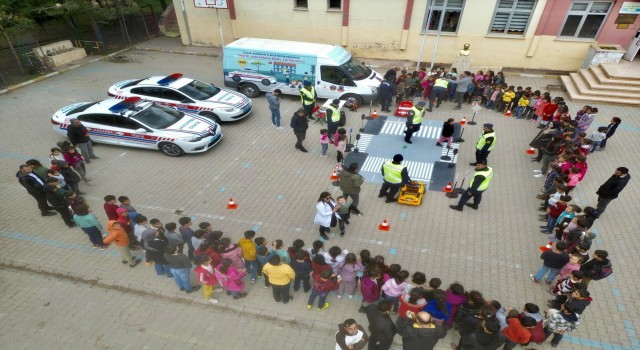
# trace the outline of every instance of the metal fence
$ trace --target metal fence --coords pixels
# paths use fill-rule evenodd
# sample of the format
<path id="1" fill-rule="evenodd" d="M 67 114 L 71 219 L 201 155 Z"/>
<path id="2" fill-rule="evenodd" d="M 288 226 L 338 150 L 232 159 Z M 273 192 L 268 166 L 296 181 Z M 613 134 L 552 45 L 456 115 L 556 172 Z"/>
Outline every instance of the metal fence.
<path id="1" fill-rule="evenodd" d="M 127 15 L 108 21 L 97 22 L 102 38 L 97 38 L 88 20 L 82 19 L 71 22 L 61 19 L 52 20 L 28 29 L 19 29 L 13 28 L 6 31 L 15 51 L 15 56 L 9 44 L 4 37 L 0 35 L 0 88 L 19 83 L 49 72 L 53 71 L 54 67 L 49 67 L 33 53 L 33 49 L 41 46 L 64 40 L 70 40 L 75 47 L 83 47 L 88 55 L 101 55 L 124 48 L 149 39 L 158 35 L 159 31 L 157 19 L 159 14 L 152 12 Z"/>

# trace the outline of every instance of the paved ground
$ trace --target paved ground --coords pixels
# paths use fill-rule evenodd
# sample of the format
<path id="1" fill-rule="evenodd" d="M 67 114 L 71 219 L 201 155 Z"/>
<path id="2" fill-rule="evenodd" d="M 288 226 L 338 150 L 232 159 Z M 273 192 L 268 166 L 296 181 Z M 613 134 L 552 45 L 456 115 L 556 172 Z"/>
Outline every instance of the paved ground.
<path id="1" fill-rule="evenodd" d="M 0 293 L 2 300 L 0 340 L 9 348 L 41 347 L 54 344 L 54 348 L 193 348 L 220 344 L 233 349 L 249 349 L 260 343 L 265 350 L 312 343 L 315 348 L 331 349 L 335 324 L 351 316 L 366 324 L 364 316 L 357 313 L 358 301 L 330 299 L 333 307 L 323 312 L 305 310 L 305 298 L 299 293 L 290 305 L 275 304 L 262 285 L 249 285 L 247 298 L 235 303 L 223 295 L 220 306 L 203 305 L 198 296 L 179 293 L 174 283 L 155 276 L 150 267 L 123 268 L 113 248 L 103 252 L 92 250 L 82 231 L 66 229 L 59 217 L 41 218 L 34 203 L 13 178 L 19 164 L 32 156 L 45 161 L 50 147 L 62 138 L 51 130 L 50 115 L 61 106 L 74 102 L 103 99 L 110 84 L 127 78 L 176 72 L 221 84 L 220 58 L 132 49 L 115 59 L 91 63 L 0 97 L 5 132 L 0 141 L 0 165 L 5 169 L 0 180 L 4 201 L 0 209 L 3 219 L 0 225 Z M 292 130 L 276 130 L 271 127 L 265 98 L 254 98 L 255 110 L 250 119 L 222 126 L 225 139 L 208 153 L 173 159 L 158 152 L 99 145 L 96 151 L 102 158 L 88 167 L 96 186 L 83 188 L 98 217 L 105 220 L 101 199 L 105 194 L 128 195 L 140 212 L 168 223 L 183 215 L 192 216 L 196 222 L 209 221 L 236 241 L 245 229 L 253 229 L 270 240 L 281 238 L 288 244 L 297 237 L 310 244 L 318 236 L 313 221 L 318 194 L 325 189 L 339 195 L 328 180 L 334 160 L 319 158 L 318 125 L 310 127 L 307 141 L 308 155 L 295 150 Z M 366 248 L 411 271 L 422 270 L 430 277 L 439 277 L 447 284 L 460 280 L 467 288 L 482 290 L 487 297 L 518 308 L 530 300 L 544 306 L 548 294 L 527 279 L 539 266 L 537 247 L 547 239 L 538 232 L 536 192 L 542 181 L 531 176 L 534 167 L 523 152 L 537 130 L 526 123 L 482 110 L 475 119 L 480 123 L 492 121 L 498 134 L 498 145 L 489 158 L 496 174 L 479 210 L 459 213 L 447 208 L 453 201 L 438 193 L 429 192 L 420 208 L 388 204 L 377 198 L 377 185 L 365 184 L 360 201 L 364 216 L 353 219 L 345 238 L 333 238 L 329 243 L 354 251 Z M 640 348 L 637 337 L 639 300 L 638 289 L 639 246 L 632 231 L 637 225 L 639 189 L 633 181 L 594 228 L 598 235 L 593 249 L 608 249 L 614 262 L 615 277 L 590 284 L 595 301 L 585 314 L 583 324 L 561 348 Z M 628 166 L 633 177 L 640 162 L 634 152 L 640 128 L 636 109 L 601 105 L 595 125 L 606 124 L 613 115 L 625 121 L 606 151 L 590 156 L 587 177 L 574 192 L 580 205 L 595 204 L 595 190 L 619 166 Z M 474 142 L 480 134 L 480 126 L 466 127 L 459 164 L 470 162 Z M 471 117 L 471 108 L 465 105 L 461 114 L 447 104 L 428 118 L 433 119 Z M 510 83 L 542 89 L 556 80 L 509 76 Z M 298 105 L 298 99 L 288 96 L 282 106 L 285 126 Z M 348 125 L 359 129 L 361 111 L 348 114 Z M 390 220 L 391 232 L 381 233 L 375 228 L 384 219 Z M 240 204 L 235 212 L 224 209 L 229 196 Z M 448 336 L 437 348 L 447 349 L 452 336 Z M 569 102 L 572 112 L 582 106 Z M 146 47 L 160 46 L 152 41 Z"/>

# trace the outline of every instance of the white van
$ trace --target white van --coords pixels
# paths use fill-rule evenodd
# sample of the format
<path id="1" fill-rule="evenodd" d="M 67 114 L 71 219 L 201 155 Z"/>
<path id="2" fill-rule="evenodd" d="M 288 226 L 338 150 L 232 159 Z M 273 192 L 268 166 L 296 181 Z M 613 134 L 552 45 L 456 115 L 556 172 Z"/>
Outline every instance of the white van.
<path id="1" fill-rule="evenodd" d="M 242 38 L 225 46 L 223 54 L 224 86 L 236 88 L 248 97 L 256 97 L 262 92 L 272 91 L 277 88 L 285 94 L 298 95 L 305 81 L 312 82 L 319 98 L 330 99 L 346 99 L 352 97 L 361 105 L 377 98 L 377 89 L 382 80 L 382 75 L 365 66 L 342 47 L 333 45 L 255 38 Z"/>

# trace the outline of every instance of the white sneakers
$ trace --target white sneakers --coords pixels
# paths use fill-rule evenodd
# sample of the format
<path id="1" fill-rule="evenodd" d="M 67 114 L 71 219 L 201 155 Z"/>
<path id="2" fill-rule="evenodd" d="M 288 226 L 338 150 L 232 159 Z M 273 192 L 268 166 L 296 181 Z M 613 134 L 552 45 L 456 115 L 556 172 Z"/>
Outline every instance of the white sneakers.
<path id="1" fill-rule="evenodd" d="M 219 300 L 211 298 L 212 299 L 208 299 L 207 301 L 212 304 L 218 304 L 219 302 Z"/>

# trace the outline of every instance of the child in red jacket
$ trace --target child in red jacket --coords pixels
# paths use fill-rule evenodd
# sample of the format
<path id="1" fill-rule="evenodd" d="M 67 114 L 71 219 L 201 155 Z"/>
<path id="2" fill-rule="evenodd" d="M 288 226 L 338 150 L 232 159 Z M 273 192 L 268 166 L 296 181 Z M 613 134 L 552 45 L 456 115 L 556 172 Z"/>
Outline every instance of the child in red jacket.
<path id="1" fill-rule="evenodd" d="M 214 269 L 211 265 L 212 260 L 210 256 L 206 255 L 195 255 L 195 262 L 198 264 L 193 271 L 197 274 L 198 280 L 202 285 L 202 294 L 204 299 L 209 302 L 216 305 L 219 301 L 211 297 L 215 287 L 214 287 L 218 282 L 216 278 L 215 279 Z"/>
<path id="2" fill-rule="evenodd" d="M 526 316 L 521 320 L 517 311 L 511 308 L 506 308 L 507 318 L 507 322 L 508 326 L 502 330 L 505 340 L 504 350 L 510 350 L 519 344 L 526 344 L 530 342 L 531 334 L 530 330 L 526 327 L 535 326 L 536 323 L 534 319 Z"/>
<path id="3" fill-rule="evenodd" d="M 320 274 L 313 274 L 313 286 L 308 301 L 307 305 L 307 309 L 312 309 L 315 298 L 319 295 L 318 310 L 326 310 L 330 305 L 330 303 L 326 302 L 326 298 L 329 292 L 337 289 L 341 279 L 340 275 L 334 280 L 331 278 L 333 273 L 331 269 L 321 270 Z"/>
<path id="4" fill-rule="evenodd" d="M 536 321 L 536 325 L 532 327 L 528 328 L 531 334 L 530 342 L 534 342 L 540 344 L 544 342 L 545 338 L 543 321 L 544 321 L 539 308 L 536 304 L 530 303 L 526 303 L 523 312 L 520 313 L 520 319 L 522 323 L 523 317 L 530 317 Z"/>

